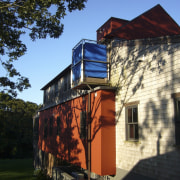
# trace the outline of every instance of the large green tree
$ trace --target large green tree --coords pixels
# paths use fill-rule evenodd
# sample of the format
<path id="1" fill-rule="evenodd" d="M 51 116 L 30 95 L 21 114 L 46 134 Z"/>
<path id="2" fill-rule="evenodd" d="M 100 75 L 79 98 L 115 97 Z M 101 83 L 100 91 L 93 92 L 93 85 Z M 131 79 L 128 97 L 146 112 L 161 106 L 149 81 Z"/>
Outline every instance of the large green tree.
<path id="1" fill-rule="evenodd" d="M 0 60 L 1 64 L 0 68 L 4 67 L 3 68 L 7 71 L 3 77 L 0 73 L 0 92 L 7 92 L 14 96 L 18 95 L 17 94 L 17 90 L 21 91 L 31 86 L 30 85 L 28 78 L 22 76 L 14 67 L 13 62 L 23 55 L 27 49 L 26 45 L 21 41 L 21 35 L 27 33 L 28 33 L 32 41 L 39 39 L 45 38 L 48 36 L 51 38 L 58 38 L 62 34 L 63 30 L 63 25 L 60 20 L 66 15 L 67 11 L 71 12 L 74 10 L 82 10 L 85 6 L 86 0 L 0 0 Z"/>
<path id="2" fill-rule="evenodd" d="M 33 120 L 32 118 L 33 116 L 39 108 L 40 107 L 36 104 L 31 102 L 26 102 L 20 99 L 16 99 L 9 95 L 8 94 L 0 93 L 0 158 L 22 157 L 25 157 L 29 155 L 32 155 L 32 151 L 33 129 Z"/>

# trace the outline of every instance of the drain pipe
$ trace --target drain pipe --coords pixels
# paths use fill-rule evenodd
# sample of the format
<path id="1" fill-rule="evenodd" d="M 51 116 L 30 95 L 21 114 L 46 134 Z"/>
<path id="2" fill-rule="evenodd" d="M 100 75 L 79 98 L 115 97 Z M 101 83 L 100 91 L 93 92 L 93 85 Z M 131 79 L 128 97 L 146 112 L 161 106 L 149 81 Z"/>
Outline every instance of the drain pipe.
<path id="1" fill-rule="evenodd" d="M 91 174 L 91 92 L 89 92 L 88 95 L 88 128 L 87 126 L 88 130 L 88 180 L 90 180 Z"/>
<path id="2" fill-rule="evenodd" d="M 88 88 L 90 89 L 88 93 L 88 116 L 87 123 L 88 121 L 87 126 L 87 138 L 88 154 L 88 160 L 87 158 L 88 162 L 87 164 L 88 166 L 88 180 L 90 180 L 91 176 L 91 95 L 92 89 L 87 83 Z"/>

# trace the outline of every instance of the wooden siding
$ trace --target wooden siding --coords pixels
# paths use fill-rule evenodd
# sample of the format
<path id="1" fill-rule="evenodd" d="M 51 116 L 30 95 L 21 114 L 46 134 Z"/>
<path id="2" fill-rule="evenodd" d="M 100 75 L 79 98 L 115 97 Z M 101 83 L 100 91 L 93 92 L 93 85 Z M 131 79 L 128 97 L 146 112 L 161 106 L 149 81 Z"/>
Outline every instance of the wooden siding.
<path id="1" fill-rule="evenodd" d="M 179 177 L 176 171 L 180 164 L 180 160 L 176 161 L 179 157 L 177 148 L 175 145 L 174 109 L 172 94 L 180 92 L 180 36 L 174 36 L 170 37 L 130 41 L 113 41 L 110 48 L 112 50 L 110 54 L 111 64 L 111 85 L 117 88 L 116 97 L 116 163 L 117 167 L 128 171 L 132 169 L 134 172 L 155 178 L 162 178 L 169 177 L 170 173 L 174 173 L 172 177 Z M 125 104 L 138 101 L 139 120 L 139 136 L 140 138 L 138 142 L 131 142 L 126 140 L 125 111 Z M 169 165 L 166 161 L 174 163 L 174 166 Z M 167 167 L 167 171 L 162 169 Z"/>
<path id="2" fill-rule="evenodd" d="M 88 95 L 85 95 L 45 110 L 40 112 L 39 133 L 39 148 L 44 151 L 52 154 L 59 158 L 61 158 L 79 166 L 87 170 L 87 140 L 80 137 L 80 113 L 83 111 L 87 111 Z M 102 175 L 112 175 L 116 173 L 115 160 L 115 98 L 114 91 L 110 90 L 98 90 L 91 93 L 91 171 L 97 174 Z M 44 135 L 44 122 L 47 117 L 48 121 L 48 127 L 50 127 L 50 119 L 53 115 L 53 126 L 52 135 L 50 135 L 50 129 L 48 129 L 47 138 Z M 57 118 L 60 117 L 60 132 L 61 133 L 57 134 Z"/>

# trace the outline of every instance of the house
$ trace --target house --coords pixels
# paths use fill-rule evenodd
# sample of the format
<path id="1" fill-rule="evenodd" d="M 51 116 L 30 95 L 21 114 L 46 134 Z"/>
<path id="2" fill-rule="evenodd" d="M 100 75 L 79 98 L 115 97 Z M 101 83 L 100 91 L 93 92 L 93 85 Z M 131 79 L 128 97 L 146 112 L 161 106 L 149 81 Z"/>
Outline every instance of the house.
<path id="1" fill-rule="evenodd" d="M 88 179 L 114 179 L 114 180 L 135 178 L 142 179 L 180 179 L 179 169 L 180 163 L 180 53 L 180 27 L 167 13 L 159 4 L 131 21 L 124 20 L 112 17 L 97 30 L 97 43 L 84 40 L 79 42 L 73 49 L 73 63 L 42 88 L 44 92 L 44 104 L 39 112 L 39 116 L 36 120 L 38 125 L 38 142 L 35 148 L 35 167 L 46 167 L 49 174 L 57 178 L 57 174 L 63 175 L 64 171 L 62 166 L 58 168 L 58 163 L 64 160 L 69 162 L 81 168 L 81 173 L 87 172 Z M 77 173 L 70 171 L 71 178 L 78 177 Z"/>

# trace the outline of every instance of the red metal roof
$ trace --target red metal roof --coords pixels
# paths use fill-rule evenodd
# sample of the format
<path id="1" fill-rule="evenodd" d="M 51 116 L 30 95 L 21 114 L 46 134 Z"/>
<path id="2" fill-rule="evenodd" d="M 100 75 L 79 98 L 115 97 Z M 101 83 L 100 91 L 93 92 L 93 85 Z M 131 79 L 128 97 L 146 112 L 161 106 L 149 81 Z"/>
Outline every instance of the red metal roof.
<path id="1" fill-rule="evenodd" d="M 102 40 L 105 36 L 109 34 L 114 30 L 128 23 L 130 21 L 126 20 L 113 17 L 112 17 L 104 23 L 97 31 L 97 41 Z"/>
<path id="2" fill-rule="evenodd" d="M 128 23 L 116 29 L 115 29 L 110 33 L 106 35 L 106 38 L 110 38 L 115 37 L 128 40 L 137 39 L 150 38 L 163 36 L 170 35 L 175 35 L 180 34 L 180 27 L 168 14 L 159 4 L 137 17 Z"/>

